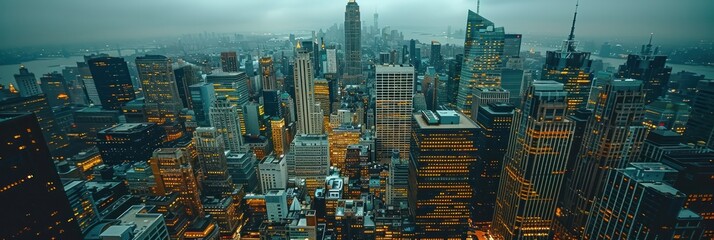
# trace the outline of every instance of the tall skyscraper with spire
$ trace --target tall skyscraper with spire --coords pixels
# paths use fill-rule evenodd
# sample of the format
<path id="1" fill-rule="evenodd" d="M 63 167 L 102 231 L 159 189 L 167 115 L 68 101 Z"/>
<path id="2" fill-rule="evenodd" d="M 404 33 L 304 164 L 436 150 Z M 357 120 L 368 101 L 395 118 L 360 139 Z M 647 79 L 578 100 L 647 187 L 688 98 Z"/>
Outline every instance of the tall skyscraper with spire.
<path id="1" fill-rule="evenodd" d="M 302 47 L 299 43 L 296 48 L 297 54 L 294 65 L 295 93 L 295 98 L 298 126 L 298 132 L 305 134 L 322 134 L 323 126 L 323 115 L 320 106 L 315 104 L 314 89 L 314 82 L 313 67 L 311 55 L 312 54 L 310 50 Z"/>
<path id="2" fill-rule="evenodd" d="M 547 51 L 546 56 L 546 61 L 543 67 L 541 80 L 553 80 L 564 84 L 565 89 L 568 93 L 568 110 L 569 114 L 574 114 L 577 109 L 586 107 L 590 92 L 592 77 L 590 73 L 590 69 L 592 62 L 590 58 L 591 53 L 578 51 L 576 49 L 577 42 L 575 40 L 574 36 L 578 5 L 577 3 L 568 39 L 564 41 L 562 49 L 551 51 Z"/>
<path id="3" fill-rule="evenodd" d="M 345 68 L 343 80 L 343 85 L 351 85 L 360 84 L 362 80 L 361 57 L 361 30 L 360 10 L 358 5 L 355 0 L 350 0 L 346 6 L 344 27 L 345 37 Z"/>
<path id="4" fill-rule="evenodd" d="M 521 109 L 516 109 L 513 118 L 509 144 L 504 157 L 498 192 L 496 198 L 492 228 L 492 233 L 496 239 L 547 239 L 550 233 L 550 228 L 555 214 L 556 202 L 563 182 L 575 127 L 575 123 L 566 118 L 567 94 L 562 84 L 552 81 L 534 81 L 528 90 Z"/>
<path id="5" fill-rule="evenodd" d="M 629 79 L 615 79 L 606 82 L 596 98 L 597 102 L 594 107 L 593 116 L 589 118 L 578 156 L 572 173 L 567 180 L 560 196 L 554 228 L 555 237 L 565 239 L 575 238 L 581 236 L 589 214 L 593 200 L 602 189 L 606 179 L 609 169 L 626 167 L 628 163 L 638 160 L 641 148 L 647 133 L 647 128 L 641 124 L 644 117 L 644 94 L 642 81 Z"/>
<path id="6" fill-rule="evenodd" d="M 653 49 L 652 40 L 652 34 L 648 43 L 648 44 L 642 46 L 640 54 L 629 54 L 626 63 L 620 66 L 617 75 L 621 78 L 629 78 L 643 81 L 643 88 L 645 92 L 645 103 L 648 104 L 665 95 L 667 89 L 672 68 L 666 66 L 667 56 L 662 55 L 658 55 L 659 49 L 657 48 Z"/>
<path id="7" fill-rule="evenodd" d="M 459 88 L 457 98 L 457 108 L 467 116 L 471 117 L 474 88 L 492 88 L 501 86 L 501 78 L 502 58 L 505 32 L 503 27 L 495 27 L 494 23 L 474 12 L 469 10 L 466 27 L 466 37 L 464 45 L 464 57 L 460 75 Z"/>

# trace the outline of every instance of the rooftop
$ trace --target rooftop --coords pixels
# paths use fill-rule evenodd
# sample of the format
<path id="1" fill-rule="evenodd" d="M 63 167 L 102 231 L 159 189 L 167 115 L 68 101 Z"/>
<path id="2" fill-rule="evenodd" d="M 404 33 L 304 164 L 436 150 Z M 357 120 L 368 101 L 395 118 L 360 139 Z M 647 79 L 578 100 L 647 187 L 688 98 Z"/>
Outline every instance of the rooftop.
<path id="1" fill-rule="evenodd" d="M 413 113 L 413 117 L 421 129 L 472 129 L 479 128 L 474 122 L 467 117 L 462 114 L 455 111 L 446 111 L 444 116 L 450 116 L 452 117 L 459 116 L 459 120 L 458 123 L 450 124 L 430 124 L 423 118 L 421 113 Z"/>

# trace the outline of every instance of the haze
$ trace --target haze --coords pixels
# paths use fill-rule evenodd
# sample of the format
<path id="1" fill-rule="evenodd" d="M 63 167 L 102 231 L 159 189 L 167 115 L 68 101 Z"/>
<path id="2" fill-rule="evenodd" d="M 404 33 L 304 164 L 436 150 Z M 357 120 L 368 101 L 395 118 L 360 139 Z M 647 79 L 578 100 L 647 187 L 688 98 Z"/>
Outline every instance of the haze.
<path id="1" fill-rule="evenodd" d="M 311 0 L 307 1 L 285 0 L 258 1 L 240 0 L 133 0 L 111 1 L 69 0 L 25 0 L 19 1 L 3 0 L 0 4 L 0 48 L 71 44 L 90 42 L 114 42 L 123 40 L 151 38 L 201 32 L 238 33 L 283 33 L 324 29 L 344 20 L 344 7 L 347 0 Z M 644 42 L 651 32 L 655 33 L 657 41 L 675 43 L 714 39 L 714 15 L 710 13 L 714 6 L 714 0 L 689 0 L 681 1 L 659 0 L 584 0 L 580 4 L 580 10 L 576 35 L 579 39 L 612 39 L 627 40 L 640 39 Z M 456 0 L 441 1 L 427 0 L 357 0 L 361 7 L 363 21 L 370 27 L 373 23 L 373 12 L 378 11 L 380 26 L 389 26 L 403 31 L 444 32 L 450 25 L 453 31 L 464 28 L 467 10 L 476 8 L 476 1 Z M 567 35 L 575 3 L 573 0 L 484 0 L 481 4 L 481 14 L 505 27 L 507 32 L 529 35 L 563 37 Z"/>

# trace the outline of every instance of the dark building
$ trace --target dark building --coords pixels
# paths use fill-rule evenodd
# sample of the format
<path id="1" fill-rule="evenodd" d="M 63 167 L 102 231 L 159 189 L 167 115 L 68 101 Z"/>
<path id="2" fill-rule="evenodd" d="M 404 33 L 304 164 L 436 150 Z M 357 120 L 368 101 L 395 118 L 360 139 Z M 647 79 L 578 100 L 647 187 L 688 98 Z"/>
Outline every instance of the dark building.
<path id="1" fill-rule="evenodd" d="M 265 115 L 271 116 L 274 117 L 282 117 L 281 101 L 280 100 L 281 91 L 277 90 L 264 90 L 263 93 L 263 104 Z"/>
<path id="2" fill-rule="evenodd" d="M 714 238 L 714 211 L 714 187 L 714 157 L 714 153 L 711 152 L 707 153 L 683 153 L 679 154 L 675 153 L 667 155 L 663 158 L 662 162 L 680 172 L 678 176 L 672 185 L 679 190 L 688 196 L 685 202 L 685 207 L 690 210 L 704 217 L 703 224 L 704 239 L 710 239 Z"/>
<path id="3" fill-rule="evenodd" d="M 616 79 L 607 81 L 597 97 L 597 102 L 593 111 L 593 117 L 589 118 L 579 151 L 572 173 L 566 181 L 565 186 L 559 198 L 556 220 L 553 226 L 556 238 L 569 238 L 580 236 L 588 218 L 592 200 L 597 197 L 604 184 L 609 169 L 620 168 L 634 161 L 639 161 L 640 152 L 648 130 L 642 124 L 644 113 L 644 96 L 642 81 L 629 79 L 625 80 Z"/>
<path id="4" fill-rule="evenodd" d="M 121 110 L 126 103 L 135 99 L 135 95 L 129 71 L 126 63 L 123 58 L 115 57 L 99 57 L 87 60 L 87 64 L 89 68 L 99 99 L 101 102 L 102 108 L 110 110 Z"/>
<path id="5" fill-rule="evenodd" d="M 152 156 L 153 151 L 162 144 L 166 134 L 162 128 L 153 123 L 126 123 L 102 130 L 97 133 L 97 146 L 102 157 L 103 162 L 108 165 L 115 165 L 127 162 L 130 163 L 146 161 Z"/>
<path id="6" fill-rule="evenodd" d="M 648 104 L 660 97 L 665 95 L 667 88 L 668 90 L 670 76 L 672 69 L 666 66 L 667 56 L 657 55 L 658 50 L 652 50 L 651 37 L 650 42 L 646 45 L 642 45 L 642 50 L 639 55 L 633 54 L 628 55 L 627 61 L 622 65 L 620 66 L 617 74 L 619 78 L 631 78 L 643 81 L 645 94 L 645 103 Z"/>
<path id="7" fill-rule="evenodd" d="M 44 94 L 39 94 L 28 97 L 23 97 L 11 98 L 0 102 L 0 112 L 26 113 L 27 112 L 34 113 L 41 128 L 46 142 L 50 150 L 55 157 L 56 151 L 65 147 L 68 143 L 66 136 L 63 136 L 56 123 L 50 106 Z"/>
<path id="8" fill-rule="evenodd" d="M 40 87 L 42 91 L 46 96 L 48 102 L 51 107 L 61 107 L 68 106 L 70 103 L 69 91 L 65 83 L 65 78 L 60 74 L 56 72 L 44 74 L 40 79 Z"/>
<path id="9" fill-rule="evenodd" d="M 425 111 L 413 115 L 412 137 L 411 141 L 409 202 L 410 208 L 414 212 L 416 227 L 416 238 L 422 239 L 433 238 L 465 239 L 470 226 L 470 219 L 472 215 L 473 193 L 477 173 L 474 169 L 477 159 L 477 138 L 479 127 L 467 117 L 455 111 Z"/>
<path id="10" fill-rule="evenodd" d="M 462 67 L 463 61 L 463 54 L 456 54 L 455 58 L 447 60 L 448 64 L 447 73 L 448 77 L 447 88 L 447 101 L 450 106 L 456 106 L 457 97 Z"/>
<path id="11" fill-rule="evenodd" d="M 714 148 L 714 124 L 711 122 L 714 121 L 714 80 L 701 80 L 697 87 L 697 91 L 692 102 L 692 111 L 690 115 L 684 135 L 687 141 L 694 143 L 703 142 L 710 148 Z"/>
<path id="12" fill-rule="evenodd" d="M 504 37 L 503 57 L 507 59 L 513 57 L 517 57 L 521 54 L 520 53 L 522 38 L 522 34 L 505 34 Z M 504 61 L 504 63 L 506 62 L 508 61 Z"/>
<path id="13" fill-rule="evenodd" d="M 272 90 L 277 90 L 278 88 L 276 77 L 276 71 L 275 71 L 272 57 L 264 57 L 260 58 L 259 62 L 261 82 L 263 91 Z"/>
<path id="14" fill-rule="evenodd" d="M 2 175 L 0 179 L 0 203 L 3 207 L 0 232 L 0 238 L 15 239 L 81 239 L 82 234 L 56 170 L 51 158 L 49 150 L 43 136 L 42 131 L 34 114 L 29 113 L 0 113 L 0 158 L 0 171 Z"/>
<path id="15" fill-rule="evenodd" d="M 437 72 L 441 72 L 442 69 L 443 57 L 441 53 L 441 43 L 437 41 L 433 41 L 431 42 L 430 55 L 430 65 L 434 67 L 437 71 Z"/>
<path id="16" fill-rule="evenodd" d="M 514 109 L 513 105 L 506 103 L 491 103 L 486 106 L 481 106 L 478 112 L 476 122 L 480 128 L 478 133 L 477 146 L 479 150 L 479 160 L 476 165 L 476 185 L 474 191 L 474 196 L 475 200 L 473 218 L 475 224 L 480 227 L 486 227 L 492 223 L 493 212 L 502 166 L 503 158 L 507 149 Z"/>
<path id="17" fill-rule="evenodd" d="M 223 72 L 238 72 L 239 67 L 238 64 L 237 54 L 234 50 L 229 52 L 221 52 L 221 67 Z"/>
<path id="18" fill-rule="evenodd" d="M 198 74 L 196 67 L 189 65 L 184 65 L 173 70 L 176 82 L 178 89 L 178 94 L 184 108 L 188 108 L 193 109 L 190 96 L 190 91 L 189 87 L 192 85 L 197 84 L 201 82 L 200 76 Z"/>
<path id="19" fill-rule="evenodd" d="M 14 74 L 15 81 L 20 92 L 20 97 L 28 97 L 40 94 L 42 93 L 40 87 L 37 83 L 34 73 L 29 72 L 29 70 L 22 64 L 19 69 L 19 74 Z"/>
<path id="20" fill-rule="evenodd" d="M 87 107 L 73 112 L 73 116 L 74 122 L 70 131 L 70 136 L 73 140 L 73 144 L 79 144 L 87 146 L 95 145 L 97 133 L 102 130 L 113 126 L 119 123 L 121 114 L 120 110 L 107 110 L 103 109 L 99 106 L 93 106 L 91 107 Z"/>
<path id="21" fill-rule="evenodd" d="M 358 5 L 355 0 L 350 0 L 346 6 L 344 28 L 345 35 L 344 39 L 345 43 L 345 77 L 342 85 L 353 85 L 358 84 L 362 81 L 361 76 L 362 72 L 361 57 L 361 31 L 360 10 Z"/>

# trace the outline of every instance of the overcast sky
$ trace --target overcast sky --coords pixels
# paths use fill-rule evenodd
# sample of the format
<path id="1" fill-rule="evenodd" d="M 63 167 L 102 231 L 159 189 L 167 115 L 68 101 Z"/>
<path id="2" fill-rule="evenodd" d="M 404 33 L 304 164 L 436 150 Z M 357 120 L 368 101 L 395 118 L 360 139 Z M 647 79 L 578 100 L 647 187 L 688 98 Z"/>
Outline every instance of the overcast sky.
<path id="1" fill-rule="evenodd" d="M 114 42 L 118 40 L 180 35 L 185 33 L 212 32 L 226 33 L 275 32 L 281 33 L 304 30 L 316 30 L 344 20 L 344 7 L 348 0 L 130 0 L 0 0 L 0 48 L 101 41 Z M 660 42 L 714 40 L 714 0 L 581 0 L 576 37 L 587 38 L 635 39 L 642 38 L 644 42 L 651 31 Z M 362 14 L 362 19 L 372 26 L 373 12 L 378 11 L 381 25 L 410 31 L 421 30 L 426 32 L 445 31 L 450 24 L 453 30 L 464 28 L 467 10 L 476 8 L 476 0 L 358 0 Z M 511 33 L 563 36 L 567 36 L 574 6 L 574 0 L 482 0 L 480 13 Z"/>

